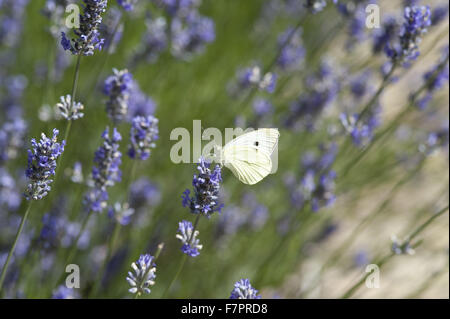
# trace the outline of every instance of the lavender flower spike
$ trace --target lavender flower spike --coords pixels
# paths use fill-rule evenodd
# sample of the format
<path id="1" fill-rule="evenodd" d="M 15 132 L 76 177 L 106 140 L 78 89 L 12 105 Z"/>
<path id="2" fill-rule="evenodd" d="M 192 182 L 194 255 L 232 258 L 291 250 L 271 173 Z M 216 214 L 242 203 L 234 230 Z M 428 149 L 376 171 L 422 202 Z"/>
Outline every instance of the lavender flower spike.
<path id="1" fill-rule="evenodd" d="M 58 157 L 64 152 L 65 140 L 58 144 L 57 138 L 59 131 L 55 128 L 53 131 L 53 136 L 50 140 L 43 132 L 38 143 L 35 139 L 31 139 L 32 149 L 28 151 L 28 167 L 26 171 L 26 176 L 30 181 L 24 194 L 27 200 L 39 200 L 46 196 L 51 189 L 50 185 L 53 181 L 50 177 L 56 174 L 55 173 Z"/>
<path id="2" fill-rule="evenodd" d="M 81 118 L 85 115 L 81 112 L 84 108 L 84 105 L 79 102 L 74 101 L 72 107 L 72 99 L 71 95 L 67 95 L 65 96 L 61 96 L 60 99 L 61 102 L 56 104 L 56 105 L 60 111 L 63 118 L 69 121 L 74 120 L 76 120 Z"/>
<path id="3" fill-rule="evenodd" d="M 128 272 L 128 276 L 125 278 L 131 287 L 129 290 L 130 293 L 140 295 L 144 293 L 148 294 L 151 292 L 150 287 L 154 285 L 155 283 L 154 279 L 156 278 L 155 271 L 156 273 L 156 265 L 153 261 L 154 257 L 148 254 L 140 256 L 138 260 L 131 265 L 132 271 Z"/>
<path id="4" fill-rule="evenodd" d="M 194 176 L 192 184 L 194 189 L 194 193 L 192 197 L 190 195 L 190 190 L 186 189 L 182 196 L 182 205 L 185 207 L 189 207 L 193 214 L 202 214 L 208 217 L 216 211 L 220 212 L 223 205 L 218 203 L 218 197 L 220 186 L 220 182 L 222 181 L 221 174 L 221 169 L 219 165 L 217 165 L 212 172 L 210 168 L 211 163 L 208 162 L 201 156 L 197 167 L 199 174 Z"/>
<path id="5" fill-rule="evenodd" d="M 149 158 L 151 151 L 151 149 L 155 147 L 155 141 L 159 138 L 158 123 L 158 119 L 150 115 L 146 117 L 141 116 L 137 116 L 132 120 L 132 124 L 130 132 L 130 144 L 128 154 L 130 158 L 134 159 L 138 158 L 141 160 L 145 160 Z"/>
<path id="6" fill-rule="evenodd" d="M 70 50 L 73 55 L 79 55 L 90 56 L 94 54 L 94 50 L 101 50 L 104 43 L 104 39 L 100 37 L 98 28 L 102 20 L 101 14 L 106 11 L 107 4 L 107 0 L 83 0 L 84 4 L 84 11 L 82 15 L 80 15 L 80 27 L 74 30 L 74 34 L 76 38 L 69 39 L 63 31 L 62 34 L 61 44 L 64 50 Z"/>
<path id="7" fill-rule="evenodd" d="M 201 250 L 203 246 L 200 244 L 199 239 L 196 238 L 199 233 L 196 229 L 194 232 L 194 228 L 191 222 L 184 220 L 179 223 L 178 231 L 181 233 L 176 235 L 176 238 L 180 240 L 183 244 L 182 249 L 181 247 L 182 252 L 186 254 L 191 257 L 195 257 L 199 255 L 199 250 Z"/>
<path id="8" fill-rule="evenodd" d="M 106 104 L 106 110 L 110 118 L 116 123 L 120 122 L 126 118 L 128 111 L 130 97 L 133 85 L 133 79 L 131 74 L 126 69 L 122 70 L 113 69 L 114 74 L 110 76 L 106 79 L 104 84 L 103 93 L 109 97 L 109 99 Z"/>
<path id="9" fill-rule="evenodd" d="M 235 283 L 233 291 L 232 291 L 229 299 L 261 299 L 261 295 L 258 295 L 258 290 L 254 289 L 251 285 L 249 279 L 241 279 Z"/>

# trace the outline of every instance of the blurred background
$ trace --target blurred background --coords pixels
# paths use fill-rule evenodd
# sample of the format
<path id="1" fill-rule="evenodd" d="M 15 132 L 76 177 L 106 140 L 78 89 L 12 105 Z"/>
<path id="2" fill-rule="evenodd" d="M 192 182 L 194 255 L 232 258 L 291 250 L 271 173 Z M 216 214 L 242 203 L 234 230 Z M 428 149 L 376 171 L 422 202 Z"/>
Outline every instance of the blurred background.
<path id="1" fill-rule="evenodd" d="M 62 96 L 71 94 L 77 58 L 61 47 L 61 31 L 73 36 L 65 26 L 66 6 L 79 1 L 0 0 L 0 237 L 0 266 L 5 262 L 27 203 L 22 194 L 26 187 L 27 149 L 31 148 L 30 140 L 57 128 L 68 140 L 49 194 L 34 203 L 6 275 L 2 298 L 98 297 L 107 298 L 132 298 L 125 276 L 142 253 L 156 255 L 159 243 L 165 244 L 156 262 L 155 286 L 140 298 L 228 298 L 236 281 L 246 277 L 264 298 L 449 298 L 448 137 L 449 111 L 448 76 L 448 45 L 449 30 L 448 1 L 309 1 L 305 0 L 197 1 L 109 1 L 98 31 L 105 40 L 103 49 L 80 59 L 76 100 L 84 104 L 83 118 L 72 121 L 70 127 L 56 106 Z M 180 220 L 194 221 L 195 217 L 182 203 L 181 194 L 192 187 L 193 174 L 197 174 L 197 164 L 175 164 L 170 160 L 171 130 L 181 126 L 192 132 L 193 120 L 201 120 L 202 128 L 253 127 L 274 127 L 279 128 L 278 171 L 254 186 L 244 185 L 223 167 L 220 195 L 223 210 L 199 221 L 200 256 L 188 258 L 170 290 L 164 294 L 184 260 L 180 241 L 175 237 Z M 92 185 L 91 174 L 95 151 L 100 147 L 105 127 L 116 128 L 121 133 L 122 180 L 108 188 L 109 198 L 104 211 L 87 213 L 83 198 Z M 159 120 L 159 138 L 146 161 L 128 157 L 131 121 L 134 115 L 152 115 Z M 134 79 L 125 120 L 113 121 L 105 109 L 109 98 L 104 92 L 104 82 L 114 71 L 127 69 Z M 81 288 L 65 292 L 61 278 L 71 252 L 74 263 L 80 266 Z M 364 284 L 368 264 L 378 264 L 380 273 L 379 288 L 369 288 Z M 380 28 L 368 28 L 366 7 L 376 2 L 380 15 Z M 422 13 L 428 5 L 431 16 L 404 19 L 405 7 L 414 7 Z M 405 41 L 416 43 L 417 58 L 402 57 Z"/>

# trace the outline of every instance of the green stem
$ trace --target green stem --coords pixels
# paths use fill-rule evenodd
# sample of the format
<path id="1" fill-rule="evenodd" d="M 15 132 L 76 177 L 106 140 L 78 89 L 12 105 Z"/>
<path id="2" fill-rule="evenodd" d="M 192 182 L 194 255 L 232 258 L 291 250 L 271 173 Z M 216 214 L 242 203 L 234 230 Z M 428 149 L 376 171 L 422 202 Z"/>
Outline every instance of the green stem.
<path id="1" fill-rule="evenodd" d="M 9 264 L 16 247 L 17 243 L 22 232 L 26 221 L 30 212 L 32 204 L 32 203 L 31 199 L 28 204 L 28 206 L 24 215 L 22 218 L 19 228 L 16 234 L 15 239 L 11 248 L 8 254 L 7 260 L 6 261 L 3 267 L 0 278 L 0 293 L 2 289 L 2 288 Z"/>
<path id="2" fill-rule="evenodd" d="M 428 227 L 434 220 L 448 211 L 450 205 L 448 205 L 437 213 L 432 216 L 426 221 L 422 224 L 408 236 L 408 242 L 410 242 Z M 355 284 L 351 288 L 346 291 L 342 297 L 344 299 L 349 298 L 354 294 L 365 281 L 371 273 L 369 273 L 364 276 Z M 391 252 L 383 258 L 377 262 L 373 262 L 380 268 L 386 263 L 393 257 L 396 255 Z M 418 247 L 421 243 L 421 241 L 411 246 L 414 248 Z"/>

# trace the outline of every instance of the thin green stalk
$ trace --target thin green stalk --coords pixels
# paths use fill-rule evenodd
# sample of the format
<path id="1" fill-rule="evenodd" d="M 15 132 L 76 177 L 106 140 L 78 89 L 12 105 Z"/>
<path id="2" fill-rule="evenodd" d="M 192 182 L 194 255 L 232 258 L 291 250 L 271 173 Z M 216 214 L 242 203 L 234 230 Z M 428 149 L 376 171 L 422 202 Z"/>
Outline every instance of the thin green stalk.
<path id="1" fill-rule="evenodd" d="M 166 289 L 163 294 L 163 298 L 166 297 L 169 292 L 170 292 L 171 288 L 176 281 L 180 274 L 182 270 L 187 259 L 187 254 L 183 254 L 182 260 L 178 269 L 175 275 L 170 283 Z M 192 239 L 197 228 L 200 217 L 200 214 L 197 214 L 193 227 L 193 229 L 191 235 L 188 240 L 188 245 L 191 243 Z"/>
<path id="2" fill-rule="evenodd" d="M 32 204 L 32 200 L 30 200 L 28 204 L 28 206 L 23 217 L 22 218 L 19 228 L 17 232 L 12 246 L 9 251 L 8 256 L 2 270 L 0 277 L 0 293 L 2 289 L 2 288 L 9 264 L 16 247 L 17 243 L 22 232 L 26 221 L 30 212 Z"/>
<path id="3" fill-rule="evenodd" d="M 442 209 L 437 213 L 432 216 L 422 224 L 419 226 L 407 237 L 409 239 L 405 243 L 409 244 L 416 237 L 422 232 L 436 219 L 440 216 L 447 212 L 450 206 L 448 205 Z M 349 298 L 354 294 L 365 281 L 371 273 L 369 273 L 364 276 L 355 284 L 351 288 L 346 291 L 342 297 L 344 299 Z M 385 264 L 393 257 L 396 255 L 391 252 L 383 258 L 381 258 L 378 262 L 374 262 L 380 269 Z M 413 249 L 417 247 L 422 243 L 420 242 L 412 245 Z"/>

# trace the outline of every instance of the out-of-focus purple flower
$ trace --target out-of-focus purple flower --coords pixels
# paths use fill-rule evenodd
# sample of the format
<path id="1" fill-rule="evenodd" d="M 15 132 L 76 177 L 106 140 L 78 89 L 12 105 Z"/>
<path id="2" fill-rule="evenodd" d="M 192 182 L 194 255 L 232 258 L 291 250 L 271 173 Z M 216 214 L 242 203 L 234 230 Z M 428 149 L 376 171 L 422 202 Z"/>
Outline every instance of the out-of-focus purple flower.
<path id="1" fill-rule="evenodd" d="M 6 169 L 0 166 L 0 206 L 3 210 L 5 207 L 7 211 L 16 211 L 19 207 L 21 202 L 21 198 L 20 194 L 17 190 L 16 180 L 8 173 Z"/>
<path id="2" fill-rule="evenodd" d="M 61 44 L 64 50 L 70 50 L 72 54 L 89 56 L 94 54 L 94 50 L 101 50 L 104 44 L 104 39 L 100 37 L 100 34 L 98 28 L 102 21 L 102 15 L 106 10 L 107 4 L 107 0 L 83 0 L 84 4 L 84 12 L 80 16 L 80 26 L 73 31 L 75 38 L 70 39 L 66 36 L 65 32 L 61 32 Z"/>
<path id="3" fill-rule="evenodd" d="M 103 89 L 103 93 L 109 97 L 109 98 L 106 104 L 106 110 L 109 117 L 116 123 L 118 123 L 122 121 L 126 118 L 128 111 L 130 95 L 132 91 L 133 83 L 134 82 L 131 73 L 128 72 L 128 70 L 121 70 L 113 69 L 114 74 L 108 77 L 105 81 Z"/>
<path id="4" fill-rule="evenodd" d="M 429 6 L 414 6 L 404 8 L 404 17 L 405 21 L 402 26 L 399 34 L 398 43 L 390 44 L 385 47 L 385 51 L 387 55 L 394 63 L 398 62 L 406 64 L 411 61 L 416 60 L 420 54 L 418 45 L 422 39 L 422 35 L 427 32 L 427 27 L 431 25 L 431 12 Z"/>
<path id="5" fill-rule="evenodd" d="M 277 60 L 277 65 L 285 70 L 290 69 L 294 69 L 300 67 L 301 63 L 305 56 L 305 49 L 304 49 L 301 37 L 302 31 L 301 29 L 295 30 L 295 32 L 293 28 L 289 28 L 278 37 L 278 47 L 283 47 Z"/>
<path id="6" fill-rule="evenodd" d="M 152 63 L 156 62 L 161 53 L 167 49 L 168 42 L 166 29 L 167 25 L 166 19 L 163 17 L 157 17 L 153 19 L 152 17 L 148 17 L 145 23 L 146 27 L 146 31 L 143 36 L 141 42 L 138 52 L 133 58 L 132 64 L 135 65 L 139 60 L 143 59 L 147 62 Z"/>
<path id="7" fill-rule="evenodd" d="M 371 75 L 371 72 L 367 71 L 356 76 L 350 80 L 350 84 L 349 85 L 350 91 L 356 100 L 359 100 L 363 98 L 369 91 L 371 87 L 371 83 L 370 79 Z"/>
<path id="8" fill-rule="evenodd" d="M 337 145 L 333 143 L 328 146 L 321 145 L 319 148 L 320 152 L 319 156 L 314 153 L 306 153 L 302 159 L 302 169 L 303 173 L 298 181 L 296 178 L 287 179 L 286 184 L 289 190 L 291 199 L 291 204 L 297 209 L 302 209 L 309 201 L 313 211 L 317 211 L 324 207 L 332 205 L 336 198 L 334 194 L 336 173 L 331 168 L 335 159 L 337 151 Z"/>
<path id="9" fill-rule="evenodd" d="M 395 18 L 391 16 L 387 16 L 384 20 L 380 28 L 374 30 L 373 45 L 372 49 L 373 53 L 377 54 L 383 51 L 384 49 L 397 35 L 399 26 Z"/>
<path id="10" fill-rule="evenodd" d="M 431 24 L 432 26 L 436 26 L 437 25 L 447 17 L 449 13 L 449 5 L 447 4 L 443 4 L 445 5 L 438 6 L 433 9 L 431 16 Z"/>
<path id="11" fill-rule="evenodd" d="M 202 0 L 151 0 L 154 2 L 158 5 L 164 8 L 168 14 L 173 16 L 176 15 L 181 16 L 185 15 L 194 10 L 200 5 L 201 1 Z"/>
<path id="12" fill-rule="evenodd" d="M 445 83 L 447 83 L 449 79 L 449 61 L 448 63 L 449 55 L 449 48 L 448 46 L 443 49 L 443 55 L 435 66 L 424 74 L 423 79 L 426 84 L 425 88 L 425 92 L 422 96 L 417 102 L 417 106 L 421 109 L 425 109 L 432 98 L 435 92 L 443 87 Z"/>
<path id="13" fill-rule="evenodd" d="M 266 99 L 260 98 L 256 98 L 252 105 L 254 113 L 258 117 L 262 117 L 269 114 L 273 112 L 273 105 Z"/>
<path id="14" fill-rule="evenodd" d="M 131 185 L 130 190 L 130 203 L 132 207 L 136 209 L 140 207 L 147 206 L 153 206 L 158 204 L 161 196 L 160 191 L 158 186 L 150 181 L 146 178 L 140 178 Z"/>
<path id="15" fill-rule="evenodd" d="M 85 204 L 90 211 L 101 212 L 106 207 L 108 198 L 107 187 L 113 186 L 117 182 L 121 181 L 121 172 L 119 167 L 121 163 L 121 158 L 122 154 L 119 150 L 119 141 L 121 141 L 121 134 L 114 128 L 112 135 L 111 137 L 109 133 L 109 127 L 103 132 L 102 137 L 104 140 L 103 145 L 99 147 L 95 154 L 94 162 L 95 164 L 92 170 L 92 177 L 94 184 L 90 191 L 89 190 L 85 198 Z"/>
<path id="16" fill-rule="evenodd" d="M 99 30 L 104 38 L 104 42 L 103 47 L 108 48 L 108 54 L 111 54 L 115 52 L 118 44 L 121 40 L 123 35 L 123 27 L 124 29 L 123 23 L 120 22 L 122 15 L 121 10 L 116 7 L 111 7 L 107 12 L 104 18 L 104 22 L 99 25 Z"/>
<path id="17" fill-rule="evenodd" d="M 69 288 L 65 286 L 67 285 L 61 285 L 53 291 L 52 299 L 79 299 L 80 297 L 78 292 L 77 289 Z"/>
<path id="18" fill-rule="evenodd" d="M 116 202 L 113 206 L 108 209 L 108 215 L 110 218 L 114 218 L 117 222 L 123 226 L 127 225 L 131 222 L 131 218 L 135 211 L 134 209 L 130 207 L 127 203 L 122 204 L 118 202 Z"/>
<path id="19" fill-rule="evenodd" d="M 132 11 L 134 7 L 135 3 L 136 5 L 137 0 L 117 0 L 118 4 L 126 11 Z"/>
<path id="20" fill-rule="evenodd" d="M 21 118 L 17 118 L 17 119 L 10 121 L 5 122 L 0 128 L 0 165 L 10 159 L 15 159 L 20 151 L 24 144 L 24 136 L 27 130 L 27 126 L 25 122 Z"/>
<path id="21" fill-rule="evenodd" d="M 241 279 L 235 283 L 234 288 L 231 293 L 229 299 L 261 299 L 261 295 L 258 295 L 258 290 L 257 290 L 251 286 L 249 279 Z"/>
<path id="22" fill-rule="evenodd" d="M 212 172 L 210 168 L 211 163 L 207 162 L 203 157 L 201 157 L 197 166 L 199 173 L 194 175 L 192 183 L 194 190 L 193 196 L 190 196 L 191 193 L 189 189 L 186 189 L 182 196 L 182 206 L 190 208 L 192 214 L 201 214 L 208 217 L 215 212 L 220 212 L 223 206 L 224 205 L 218 203 L 218 198 L 221 180 L 221 168 L 217 164 Z"/>
<path id="23" fill-rule="evenodd" d="M 152 115 L 155 111 L 156 107 L 156 104 L 152 98 L 148 96 L 143 92 L 141 90 L 137 82 L 138 81 L 133 81 L 132 89 L 128 103 L 129 103 L 128 117 L 130 121 L 137 116 L 144 116 L 144 117 Z"/>
<path id="24" fill-rule="evenodd" d="M 146 255 L 141 255 L 137 261 L 131 264 L 132 270 L 128 272 L 128 276 L 125 278 L 131 287 L 129 290 L 130 293 L 139 295 L 144 294 L 150 294 L 150 287 L 155 284 L 156 273 L 156 265 L 154 262 L 154 257 L 148 254 L 144 254 Z"/>
<path id="25" fill-rule="evenodd" d="M 368 145 L 371 141 L 374 135 L 374 131 L 380 124 L 380 118 L 381 108 L 378 106 L 376 106 L 361 119 L 359 114 L 355 114 L 349 115 L 343 112 L 340 116 L 340 120 L 346 131 L 351 137 L 354 144 L 358 147 L 363 147 Z"/>
<path id="26" fill-rule="evenodd" d="M 128 155 L 133 159 L 137 159 L 144 160 L 148 159 L 150 155 L 151 149 L 156 146 L 155 141 L 159 139 L 158 123 L 158 119 L 150 115 L 146 117 L 141 116 L 137 116 L 132 120 L 132 124 L 130 134 L 130 146 L 128 151 Z"/>
<path id="27" fill-rule="evenodd" d="M 370 260 L 368 254 L 365 250 L 360 250 L 354 255 L 353 260 L 356 267 L 364 267 L 370 263 Z"/>
<path id="28" fill-rule="evenodd" d="M 397 255 L 411 255 L 415 254 L 415 252 L 410 243 L 408 239 L 401 241 L 394 235 L 391 238 L 392 243 L 391 246 L 391 251 Z"/>
<path id="29" fill-rule="evenodd" d="M 305 87 L 307 91 L 301 94 L 299 98 L 291 104 L 290 109 L 284 120 L 285 125 L 290 128 L 297 128 L 309 130 L 314 130 L 316 122 L 324 110 L 324 109 L 328 107 L 335 98 L 340 88 L 339 82 L 331 67 L 327 61 L 323 61 L 320 66 L 318 71 L 314 74 L 306 78 Z"/>
<path id="30" fill-rule="evenodd" d="M 268 72 L 264 75 L 260 74 L 263 72 L 259 66 L 254 66 L 245 69 L 238 72 L 238 84 L 241 89 L 246 89 L 250 87 L 256 87 L 260 90 L 264 90 L 270 93 L 273 93 L 275 89 L 277 77 L 275 73 Z"/>
<path id="31" fill-rule="evenodd" d="M 447 120 L 442 126 L 434 131 L 429 133 L 424 143 L 419 146 L 419 150 L 423 153 L 427 155 L 433 154 L 435 152 L 441 149 L 446 151 L 448 154 L 449 144 L 449 124 Z"/>
<path id="32" fill-rule="evenodd" d="M 28 167 L 26 171 L 26 177 L 30 180 L 24 195 L 27 200 L 39 200 L 46 196 L 51 189 L 50 184 L 52 183 L 51 176 L 55 175 L 56 165 L 57 158 L 64 152 L 65 140 L 58 144 L 57 138 L 59 131 L 55 128 L 53 131 L 53 136 L 50 140 L 43 132 L 39 143 L 34 139 L 31 140 L 32 149 L 28 151 Z"/>
<path id="33" fill-rule="evenodd" d="M 202 52 L 207 44 L 212 43 L 215 39 L 215 29 L 213 20 L 207 17 L 202 16 L 195 11 L 191 11 L 186 17 L 175 17 L 172 22 L 171 26 L 172 38 L 172 52 L 176 57 L 189 59 L 193 56 Z"/>
<path id="34" fill-rule="evenodd" d="M 182 244 L 181 251 L 191 257 L 195 257 L 200 254 L 199 250 L 201 250 L 203 246 L 201 245 L 199 240 L 197 237 L 199 233 L 197 229 L 194 232 L 194 228 L 191 222 L 184 220 L 179 223 L 178 234 L 176 234 L 176 238 L 180 240 Z"/>
<path id="35" fill-rule="evenodd" d="M 23 27 L 23 20 L 26 8 L 30 0 L 2 0 L 0 3 L 0 47 L 4 45 L 8 47 L 13 47 L 20 43 L 21 35 Z"/>

